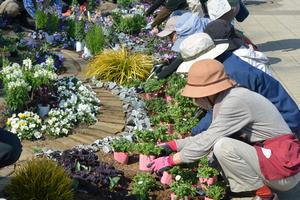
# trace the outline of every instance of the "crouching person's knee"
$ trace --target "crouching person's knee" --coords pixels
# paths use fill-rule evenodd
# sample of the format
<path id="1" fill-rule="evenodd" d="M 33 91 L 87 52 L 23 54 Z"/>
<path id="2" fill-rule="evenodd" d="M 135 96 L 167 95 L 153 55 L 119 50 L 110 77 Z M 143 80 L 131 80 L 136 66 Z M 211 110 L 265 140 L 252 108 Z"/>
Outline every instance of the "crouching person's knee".
<path id="1" fill-rule="evenodd" d="M 231 138 L 223 137 L 224 138 L 220 138 L 215 144 L 213 148 L 213 152 L 216 157 L 218 160 L 219 161 L 223 159 L 227 156 L 228 156 L 228 155 L 231 150 L 232 146 L 230 141 L 232 140 Z"/>

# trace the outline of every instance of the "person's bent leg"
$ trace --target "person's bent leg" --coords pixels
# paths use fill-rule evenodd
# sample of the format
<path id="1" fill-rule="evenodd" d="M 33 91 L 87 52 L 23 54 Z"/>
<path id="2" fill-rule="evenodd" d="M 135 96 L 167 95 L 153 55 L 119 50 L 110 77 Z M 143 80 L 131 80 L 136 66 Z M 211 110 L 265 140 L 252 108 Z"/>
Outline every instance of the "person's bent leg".
<path id="1" fill-rule="evenodd" d="M 230 138 L 224 137 L 217 141 L 215 145 L 213 150 L 214 154 L 218 161 L 225 175 L 229 182 L 230 186 L 232 192 L 239 192 L 254 191 L 264 186 L 264 180 L 261 173 L 259 166 L 259 162 L 258 157 L 256 151 L 254 147 L 238 140 Z"/>
<path id="2" fill-rule="evenodd" d="M 18 137 L 14 134 L 9 132 L 2 129 L 0 131 L 0 168 L 13 164 L 18 160 L 21 154 L 22 150 L 22 146 L 20 141 Z"/>

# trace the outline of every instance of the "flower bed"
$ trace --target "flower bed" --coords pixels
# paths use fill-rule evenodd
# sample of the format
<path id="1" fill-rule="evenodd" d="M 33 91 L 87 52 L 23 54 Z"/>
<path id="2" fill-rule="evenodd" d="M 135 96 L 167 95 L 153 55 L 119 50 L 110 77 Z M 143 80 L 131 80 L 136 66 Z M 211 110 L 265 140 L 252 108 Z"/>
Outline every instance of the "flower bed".
<path id="1" fill-rule="evenodd" d="M 59 79 L 55 73 L 52 59 L 48 58 L 45 63 L 37 65 L 32 65 L 31 60 L 27 59 L 23 61 L 23 67 L 15 63 L 8 66 L 4 67 L 1 73 L 4 84 L 5 96 L 9 110 L 13 113 L 7 122 L 7 128 L 12 132 L 17 134 L 20 139 L 27 139 L 32 140 L 44 138 L 50 136 L 58 137 L 70 134 L 72 129 L 79 125 L 91 125 L 97 121 L 96 116 L 99 110 L 100 101 L 89 85 L 84 85 L 77 77 L 67 77 Z M 40 112 L 39 107 L 48 107 L 48 114 L 45 116 L 39 116 Z"/>

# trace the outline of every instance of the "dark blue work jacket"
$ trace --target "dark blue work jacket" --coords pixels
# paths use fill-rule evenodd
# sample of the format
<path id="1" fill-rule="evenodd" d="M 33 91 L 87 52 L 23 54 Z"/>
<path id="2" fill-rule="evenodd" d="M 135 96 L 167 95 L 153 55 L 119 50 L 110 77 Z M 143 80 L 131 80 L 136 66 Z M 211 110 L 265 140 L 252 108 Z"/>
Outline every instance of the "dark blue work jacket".
<path id="1" fill-rule="evenodd" d="M 216 58 L 216 59 L 224 64 L 225 71 L 231 79 L 236 81 L 240 85 L 260 94 L 268 99 L 275 105 L 290 128 L 294 134 L 296 134 L 299 139 L 300 133 L 300 111 L 297 105 L 284 88 L 277 80 L 270 76 L 266 73 L 254 67 L 246 62 L 242 60 L 237 56 L 230 52 L 225 52 L 220 56 Z M 212 111 L 208 111 L 204 117 L 200 121 L 192 130 L 192 135 L 198 134 L 207 129 L 211 123 L 212 119 Z"/>

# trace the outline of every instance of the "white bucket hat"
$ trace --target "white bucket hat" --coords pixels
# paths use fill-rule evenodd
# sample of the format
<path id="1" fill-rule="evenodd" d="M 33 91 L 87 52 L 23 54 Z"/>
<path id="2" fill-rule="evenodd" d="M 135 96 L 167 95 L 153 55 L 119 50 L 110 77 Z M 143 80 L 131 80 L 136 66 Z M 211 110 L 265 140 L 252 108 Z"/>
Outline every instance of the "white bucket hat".
<path id="1" fill-rule="evenodd" d="M 182 73 L 187 73 L 194 62 L 202 60 L 205 59 L 213 59 L 220 55 L 228 49 L 229 45 L 228 43 L 223 43 L 215 45 L 212 39 L 208 34 L 204 33 L 197 33 L 188 37 L 181 43 L 180 48 L 180 52 L 184 62 L 178 67 L 177 72 Z"/>

